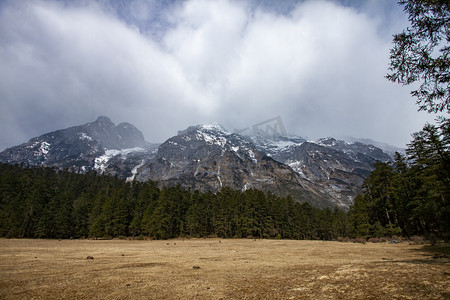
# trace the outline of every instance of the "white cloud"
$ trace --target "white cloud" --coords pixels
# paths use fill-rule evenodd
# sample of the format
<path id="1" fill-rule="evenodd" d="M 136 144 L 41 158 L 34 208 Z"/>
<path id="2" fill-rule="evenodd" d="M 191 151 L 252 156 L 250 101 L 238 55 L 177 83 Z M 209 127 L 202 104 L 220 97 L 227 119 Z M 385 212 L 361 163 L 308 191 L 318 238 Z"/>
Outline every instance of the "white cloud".
<path id="1" fill-rule="evenodd" d="M 195 117 L 197 111 L 203 106 L 204 96 L 194 89 L 186 79 L 179 65 L 172 57 L 161 50 L 158 44 L 144 37 L 132 28 L 106 14 L 97 6 L 87 6 L 68 9 L 58 3 L 32 2 L 17 8 L 4 12 L 2 16 L 2 26 L 9 27 L 13 34 L 2 32 L 2 39 L 6 40 L 7 45 L 2 50 L 1 63 L 8 71 L 0 74 L 3 80 L 2 96 L 4 100 L 2 114 L 17 116 L 16 123 L 19 130 L 23 119 L 22 112 L 33 113 L 34 120 L 45 122 L 46 114 L 59 114 L 85 120 L 90 120 L 100 114 L 110 115 L 115 120 L 134 122 L 142 129 L 164 127 L 164 121 L 178 120 L 181 113 Z M 30 104 L 35 108 L 32 112 L 26 111 Z M 186 117 L 191 123 L 195 120 Z"/>
<path id="2" fill-rule="evenodd" d="M 324 1 L 310 1 L 301 3 L 288 15 L 282 15 L 259 9 L 252 11 L 247 7 L 236 5 L 232 2 L 217 2 L 190 1 L 183 11 L 177 11 L 178 25 L 168 36 L 171 48 L 178 49 L 173 53 L 180 64 L 188 69 L 193 78 L 202 78 L 203 87 L 213 90 L 220 105 L 214 117 L 221 122 L 231 124 L 235 127 L 242 127 L 279 114 L 286 120 L 288 129 L 293 133 L 317 136 L 324 135 L 366 135 L 398 144 L 406 142 L 411 131 L 420 128 L 410 129 L 418 123 L 410 117 L 416 109 L 407 92 L 399 87 L 395 87 L 384 78 L 387 66 L 391 36 L 380 36 L 379 20 L 355 9 Z M 227 11 L 226 17 L 233 16 L 232 21 L 220 16 L 219 12 Z M 398 142 L 400 134 L 404 136 L 402 141 Z M 405 123 L 399 125 L 398 119 Z"/>
<path id="3" fill-rule="evenodd" d="M 384 77 L 387 67 L 391 35 L 401 29 L 391 32 L 389 26 L 399 26 L 399 20 L 387 19 L 380 12 L 367 13 L 367 8 L 344 7 L 337 2 L 307 1 L 297 3 L 288 14 L 280 14 L 255 2 L 194 0 L 178 2 L 165 7 L 154 1 L 135 0 L 121 6 L 102 1 L 94 2 L 12 1 L 0 7 L 0 112 L 2 128 L 8 129 L 1 135 L 0 148 L 11 146 L 48 131 L 91 121 L 99 115 L 108 115 L 116 122 L 128 121 L 140 128 L 149 141 L 161 141 L 187 126 L 208 121 L 219 121 L 230 129 L 244 127 L 280 114 L 289 132 L 304 135 L 349 135 L 372 138 L 400 145 L 408 142 L 410 133 L 420 129 L 427 116 L 419 115 L 406 89 L 388 82 Z M 374 8 L 374 1 L 368 1 L 367 7 Z"/>

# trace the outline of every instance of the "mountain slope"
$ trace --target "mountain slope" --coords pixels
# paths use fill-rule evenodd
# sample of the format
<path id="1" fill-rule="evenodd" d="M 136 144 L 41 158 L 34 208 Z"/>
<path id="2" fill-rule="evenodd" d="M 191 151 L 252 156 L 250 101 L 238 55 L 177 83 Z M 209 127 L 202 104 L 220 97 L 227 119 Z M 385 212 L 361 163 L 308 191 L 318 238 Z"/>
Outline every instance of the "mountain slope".
<path id="1" fill-rule="evenodd" d="M 380 142 L 369 139 L 358 138 L 348 137 L 349 136 L 342 138 L 346 141 L 351 142 L 359 142 L 359 143 L 368 145 L 372 145 L 379 148 L 380 149 L 385 153 L 389 155 L 393 158 L 395 156 L 395 152 L 398 152 L 403 154 L 405 153 L 405 149 L 403 148 L 387 144 L 387 143 Z"/>
<path id="2" fill-rule="evenodd" d="M 131 171 L 144 158 L 148 158 L 155 146 L 147 143 L 139 129 L 128 123 L 121 123 L 116 126 L 109 118 L 102 116 L 95 121 L 84 125 L 76 126 L 48 133 L 32 139 L 28 142 L 5 150 L 0 155 L 0 162 L 15 164 L 23 163 L 29 165 L 38 165 L 56 167 L 61 169 L 68 168 L 81 172 L 96 170 L 125 178 L 133 175 Z"/>
<path id="3" fill-rule="evenodd" d="M 281 196 L 291 196 L 298 201 L 311 203 L 319 207 L 334 206 L 348 208 L 356 194 L 360 192 L 363 181 L 373 169 L 373 164 L 376 160 L 387 161 L 392 159 L 378 147 L 357 142 L 349 143 L 330 138 L 308 141 L 300 137 L 244 137 L 228 131 L 217 123 L 189 127 L 159 145 L 147 143 L 139 129 L 128 123 L 122 123 L 116 126 L 108 117 L 99 117 L 96 121 L 82 125 L 55 131 L 32 139 L 27 143 L 7 149 L 0 154 L 0 163 L 19 164 L 54 167 L 60 169 L 68 168 L 76 172 L 87 172 L 91 170 L 129 180 L 145 181 L 150 179 L 169 186 L 180 185 L 186 189 L 215 192 L 224 187 L 240 190 L 255 188 Z"/>
<path id="4" fill-rule="evenodd" d="M 375 146 L 363 144 L 358 142 L 350 143 L 330 138 L 323 138 L 316 141 L 307 141 L 300 137 L 280 137 L 272 138 L 259 136 L 250 138 L 260 150 L 269 154 L 273 159 L 289 166 L 303 178 L 307 180 L 306 185 L 309 188 L 314 190 L 319 193 L 328 195 L 333 199 L 332 202 L 336 205 L 341 207 L 348 208 L 357 194 L 361 192 L 361 187 L 364 180 L 373 169 L 373 165 L 377 160 L 384 161 L 392 161 L 391 157 Z"/>
<path id="5" fill-rule="evenodd" d="M 151 179 L 167 185 L 175 185 L 179 184 L 183 187 L 195 190 L 215 192 L 226 186 L 236 190 L 243 190 L 254 188 L 284 196 L 291 195 L 299 201 L 309 202 L 322 207 L 331 205 L 327 196 L 315 194 L 313 190 L 306 187 L 302 179 L 289 167 L 272 159 L 259 150 L 250 142 L 241 136 L 228 131 L 218 124 L 209 124 L 205 125 L 192 126 L 161 144 L 155 158 L 139 168 L 136 179 L 142 181 Z"/>

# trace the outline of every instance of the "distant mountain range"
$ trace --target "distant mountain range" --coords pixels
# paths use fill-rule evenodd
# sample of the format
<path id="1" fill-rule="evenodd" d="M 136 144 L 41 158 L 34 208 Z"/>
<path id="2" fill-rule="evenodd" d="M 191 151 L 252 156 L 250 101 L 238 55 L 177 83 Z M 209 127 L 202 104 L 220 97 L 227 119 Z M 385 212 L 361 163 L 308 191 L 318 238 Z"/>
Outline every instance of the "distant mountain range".
<path id="1" fill-rule="evenodd" d="M 9 148 L 0 153 L 0 163 L 21 164 L 33 166 L 48 166 L 60 169 L 68 169 L 80 173 L 92 171 L 119 177 L 129 181 L 136 180 L 140 181 L 155 180 L 162 186 L 170 186 L 179 185 L 186 189 L 215 192 L 225 187 L 240 190 L 255 188 L 281 196 L 290 196 L 300 202 L 308 202 L 319 207 L 333 207 L 348 208 L 356 194 L 360 192 L 363 181 L 372 170 L 374 161 L 391 161 L 392 157 L 378 147 L 358 141 L 346 142 L 332 138 L 326 138 L 315 141 L 308 141 L 300 137 L 267 137 L 259 136 L 245 137 L 227 130 L 217 123 L 193 126 L 181 131 L 161 144 L 154 144 L 146 142 L 141 132 L 130 123 L 122 123 L 116 126 L 109 118 L 102 116 L 93 122 L 48 133 L 32 139 L 26 143 Z"/>
<path id="2" fill-rule="evenodd" d="M 398 152 L 403 154 L 405 153 L 405 149 L 403 148 L 387 144 L 387 143 L 380 142 L 365 138 L 356 138 L 347 136 L 342 138 L 344 140 L 348 142 L 358 142 L 363 144 L 372 145 L 377 147 L 384 151 L 384 152 L 388 154 L 393 158 L 395 154 L 395 152 Z"/>

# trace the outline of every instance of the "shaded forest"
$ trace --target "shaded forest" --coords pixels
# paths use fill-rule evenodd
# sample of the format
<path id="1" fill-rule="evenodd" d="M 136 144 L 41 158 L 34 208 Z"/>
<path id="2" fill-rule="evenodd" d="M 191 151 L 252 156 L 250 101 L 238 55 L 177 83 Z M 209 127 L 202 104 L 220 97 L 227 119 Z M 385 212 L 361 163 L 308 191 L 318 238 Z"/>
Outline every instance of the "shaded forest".
<path id="1" fill-rule="evenodd" d="M 263 238 L 318 239 L 331 239 L 348 234 L 346 215 L 343 211 L 326 209 L 320 210 L 309 205 L 295 202 L 290 198 L 281 198 L 256 190 L 236 191 L 226 188 L 216 194 L 186 191 L 179 187 L 159 188 L 155 182 L 136 182 L 128 183 L 113 177 L 99 175 L 94 172 L 79 174 L 67 171 L 56 171 L 50 168 L 25 168 L 18 166 L 0 165 L 0 185 L 1 189 L 0 218 L 0 236 L 12 237 L 51 238 L 66 238 L 143 236 L 158 239 L 163 239 L 184 236 L 202 237 L 215 236 L 226 238 L 252 237 Z"/>
<path id="2" fill-rule="evenodd" d="M 297 203 L 291 197 L 283 198 L 257 190 L 237 191 L 226 188 L 215 194 L 184 190 L 179 187 L 158 188 L 157 182 L 126 182 L 117 178 L 91 172 L 83 174 L 49 168 L 0 165 L 0 237 L 52 238 L 123 237 L 149 237 L 155 239 L 163 239 L 186 236 L 195 237 L 215 236 L 225 238 L 270 238 L 331 240 L 340 237 L 364 237 L 430 235 L 447 238 L 450 231 L 450 121 L 442 118 L 437 126 L 427 124 L 422 131 L 414 134 L 404 157 L 397 153 L 393 164 L 377 162 L 374 170 L 364 182 L 364 193 L 357 197 L 347 213 L 338 209 L 318 209 L 307 203 Z"/>
<path id="3" fill-rule="evenodd" d="M 413 134 L 411 142 L 407 146 L 405 157 L 397 152 L 393 164 L 377 162 L 374 170 L 364 182 L 364 195 L 358 195 L 350 209 L 349 215 L 351 227 L 355 236 L 374 236 L 382 234 L 400 234 L 404 236 L 419 235 L 428 235 L 449 238 L 450 232 L 450 119 L 440 118 L 436 125 L 426 124 L 422 131 Z"/>
<path id="4" fill-rule="evenodd" d="M 183 190 L 179 187 L 159 188 L 155 182 L 127 182 L 93 172 L 82 174 L 48 168 L 16 166 L 0 164 L 0 237 L 58 238 L 115 237 L 146 237 L 161 239 L 184 236 L 200 237 L 215 236 L 227 238 L 241 237 L 332 240 L 341 237 L 375 237 L 399 235 L 403 236 L 422 235 L 450 239 L 450 120 L 442 116 L 435 125 L 428 124 L 419 132 L 413 134 L 411 143 L 407 145 L 406 156 L 397 153 L 393 163 L 376 162 L 375 169 L 364 182 L 362 194 L 356 197 L 353 204 L 347 212 L 336 209 L 318 209 L 307 203 L 297 203 L 290 197 L 282 198 L 256 190 L 236 191 L 226 188 L 215 194 Z M 390 73 L 386 77 L 391 81 L 407 85 L 415 82 L 420 83 L 419 88 L 410 93 L 417 98 L 418 109 L 430 112 L 450 112 L 449 81 L 449 6 L 447 1 L 422 1 L 400 0 L 412 26 L 394 36 L 394 46 L 390 52 Z"/>

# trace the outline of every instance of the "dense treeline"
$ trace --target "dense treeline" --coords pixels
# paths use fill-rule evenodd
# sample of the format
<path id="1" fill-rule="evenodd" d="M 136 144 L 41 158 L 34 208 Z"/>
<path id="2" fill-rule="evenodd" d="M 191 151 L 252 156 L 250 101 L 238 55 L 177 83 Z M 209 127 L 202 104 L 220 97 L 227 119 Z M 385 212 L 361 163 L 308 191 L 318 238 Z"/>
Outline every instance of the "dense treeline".
<path id="1" fill-rule="evenodd" d="M 254 237 L 261 238 L 316 239 L 330 240 L 339 237 L 364 237 L 428 235 L 449 237 L 450 225 L 450 121 L 442 118 L 437 126 L 427 124 L 422 131 L 415 133 L 407 149 L 407 158 L 397 153 L 394 164 L 377 162 L 374 170 L 364 182 L 364 193 L 357 196 L 349 211 L 345 212 L 337 209 L 318 209 L 307 203 L 300 204 L 289 197 L 282 198 L 256 190 L 236 191 L 226 188 L 217 193 L 202 193 L 183 190 L 179 187 L 170 187 L 159 188 L 155 182 L 126 182 L 117 178 L 98 174 L 94 172 L 83 174 L 46 168 L 13 166 L 0 164 L 0 236 L 9 237 L 54 238 L 117 237 L 129 236 L 162 239 L 184 236 L 200 237 L 213 236 L 228 238 Z"/>
<path id="2" fill-rule="evenodd" d="M 216 194 L 186 191 L 178 187 L 160 188 L 153 182 L 136 182 L 128 183 L 113 177 L 98 175 L 94 172 L 79 174 L 67 171 L 56 171 L 50 168 L 25 168 L 18 166 L 0 165 L 0 237 L 65 238 L 142 236 L 158 239 L 186 236 L 200 237 L 215 236 L 227 238 L 236 237 L 309 239 L 331 239 L 347 235 L 349 231 L 345 213 L 337 209 L 317 209 L 306 203 L 300 204 L 289 198 L 280 198 L 257 190 L 235 191 L 226 188 Z"/>
<path id="3" fill-rule="evenodd" d="M 378 163 L 375 170 L 365 182 L 365 194 L 357 197 L 350 213 L 354 234 L 367 236 L 386 233 L 400 233 L 407 236 L 414 234 L 450 237 L 450 121 L 448 117 L 450 110 L 450 49 L 448 45 L 450 40 L 450 6 L 448 0 L 429 1 L 425 0 L 400 0 L 399 4 L 404 6 L 404 10 L 408 15 L 410 25 L 400 33 L 394 35 L 394 45 L 390 52 L 390 62 L 388 80 L 405 85 L 419 83 L 411 93 L 420 109 L 432 113 L 444 112 L 446 116 L 438 117 L 436 125 L 427 124 L 420 132 L 413 134 L 413 139 L 406 149 L 407 157 L 397 154 L 393 165 Z"/>
<path id="4" fill-rule="evenodd" d="M 374 236 L 400 234 L 405 236 L 418 235 L 429 235 L 450 238 L 450 119 L 441 118 L 436 125 L 427 124 L 420 132 L 413 134 L 413 139 L 406 149 L 407 158 L 397 153 L 393 164 L 379 162 L 375 164 L 375 169 L 365 181 L 364 186 L 365 193 L 356 197 L 355 201 L 350 210 L 349 219 L 352 230 L 351 234 L 358 236 Z"/>

